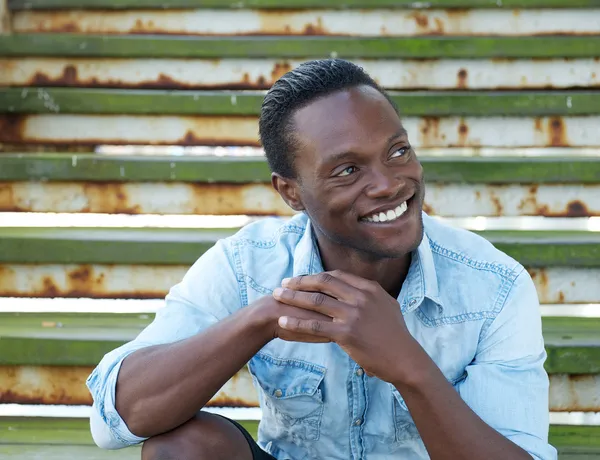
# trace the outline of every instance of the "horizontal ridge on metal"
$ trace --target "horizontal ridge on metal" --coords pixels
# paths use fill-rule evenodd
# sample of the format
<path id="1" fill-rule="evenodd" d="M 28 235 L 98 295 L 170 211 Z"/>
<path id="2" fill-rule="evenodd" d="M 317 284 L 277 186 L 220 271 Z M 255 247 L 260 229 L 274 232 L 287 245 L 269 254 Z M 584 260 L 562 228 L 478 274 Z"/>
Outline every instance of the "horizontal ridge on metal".
<path id="1" fill-rule="evenodd" d="M 17 113 L 77 113 L 100 114 L 234 115 L 258 115 L 266 92 L 194 91 L 184 91 L 120 89 L 39 88 L 0 88 L 0 112 Z M 555 91 L 465 92 L 418 91 L 414 92 L 389 92 L 390 96 L 400 109 L 401 116 L 445 116 L 458 115 L 501 116 L 518 115 L 527 116 L 568 115 L 591 115 L 600 113 L 600 91 Z"/>
<path id="2" fill-rule="evenodd" d="M 587 8 L 600 6 L 600 0 L 447 0 L 429 0 L 425 2 L 418 2 L 414 0 L 94 0 L 86 0 L 83 6 L 81 0 L 8 0 L 9 9 L 17 10 L 40 9 L 121 9 L 164 8 L 213 8 L 236 9 L 246 8 L 267 9 L 335 8 L 343 9 L 354 8 L 362 9 L 387 7 L 394 8 L 548 8 Z"/>
<path id="3" fill-rule="evenodd" d="M 0 155 L 0 181 L 65 181 L 116 182 L 145 181 L 225 183 L 270 183 L 271 173 L 264 157 L 179 156 L 129 155 L 72 154 L 66 153 L 7 153 Z M 600 157 L 554 157 L 532 157 L 524 159 L 519 157 L 419 157 L 419 161 L 424 165 L 426 181 L 439 183 L 506 184 L 600 184 Z"/>
<path id="4" fill-rule="evenodd" d="M 232 235 L 236 229 L 102 228 L 39 228 L 8 227 L 0 229 L 0 262 L 12 263 L 152 264 L 165 265 L 192 264 L 219 239 Z M 492 231 L 475 231 L 502 251 L 513 257 L 525 266 L 536 267 L 568 266 L 577 267 L 600 267 L 600 233 L 581 231 Z"/>
<path id="5" fill-rule="evenodd" d="M 236 57 L 245 58 L 279 57 L 284 58 L 322 58 L 337 57 L 346 59 L 367 57 L 372 58 L 469 58 L 515 58 L 586 57 L 595 58 L 600 55 L 600 35 L 589 36 L 497 37 L 429 37 L 391 38 L 321 37 L 317 36 L 297 37 L 262 37 L 258 36 L 225 38 L 145 35 L 130 35 L 122 36 L 53 33 L 49 34 L 17 34 L 0 36 L 0 56 L 78 56 L 101 57 L 149 57 L 153 58 L 178 57 L 215 58 L 219 59 Z"/>

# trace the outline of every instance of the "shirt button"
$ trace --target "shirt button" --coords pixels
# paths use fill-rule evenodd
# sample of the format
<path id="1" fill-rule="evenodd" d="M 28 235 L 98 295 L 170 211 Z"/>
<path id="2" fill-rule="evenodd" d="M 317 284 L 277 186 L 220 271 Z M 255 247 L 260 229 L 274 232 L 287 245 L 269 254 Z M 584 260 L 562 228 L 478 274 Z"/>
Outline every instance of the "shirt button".
<path id="1" fill-rule="evenodd" d="M 357 419 L 356 421 L 355 419 L 354 425 L 358 426 L 362 424 L 362 419 Z"/>
<path id="2" fill-rule="evenodd" d="M 416 299 L 412 299 L 409 303 L 409 307 L 410 305 L 411 307 L 415 305 L 417 302 L 417 300 Z"/>
<path id="3" fill-rule="evenodd" d="M 274 396 L 278 398 L 282 396 L 283 394 L 282 390 L 281 389 L 277 389 L 276 391 L 275 389 Z"/>
<path id="4" fill-rule="evenodd" d="M 361 368 L 360 368 L 356 371 L 356 375 L 360 377 L 363 376 L 364 372 L 365 371 Z"/>

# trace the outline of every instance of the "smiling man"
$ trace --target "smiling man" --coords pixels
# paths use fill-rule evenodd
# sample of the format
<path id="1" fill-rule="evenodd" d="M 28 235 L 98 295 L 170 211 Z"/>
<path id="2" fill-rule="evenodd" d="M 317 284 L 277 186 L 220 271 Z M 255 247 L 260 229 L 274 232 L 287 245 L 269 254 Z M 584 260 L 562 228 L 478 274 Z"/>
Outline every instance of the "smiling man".
<path id="1" fill-rule="evenodd" d="M 201 256 L 179 284 L 172 288 L 154 322 L 133 341 L 106 355 L 87 381 L 95 401 L 91 421 L 94 440 L 103 448 L 119 448 L 145 441 L 141 455 L 144 460 L 375 459 L 556 459 L 556 450 L 548 444 L 548 382 L 538 300 L 532 280 L 521 265 L 478 236 L 433 220 L 422 212 L 424 193 L 423 171 L 396 109 L 383 90 L 360 68 L 341 59 L 307 62 L 278 80 L 265 97 L 260 118 L 260 135 L 271 170 L 273 186 L 297 215 L 287 221 L 271 218 L 248 225 Z M 247 363 L 257 389 L 263 413 L 257 442 L 236 422 L 201 410 L 222 385 Z"/>

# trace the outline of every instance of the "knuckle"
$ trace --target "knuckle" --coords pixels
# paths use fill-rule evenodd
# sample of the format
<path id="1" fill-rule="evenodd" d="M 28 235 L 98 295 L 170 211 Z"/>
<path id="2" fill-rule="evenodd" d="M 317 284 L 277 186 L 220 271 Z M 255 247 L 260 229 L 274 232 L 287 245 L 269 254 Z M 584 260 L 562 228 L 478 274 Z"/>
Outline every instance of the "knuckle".
<path id="1" fill-rule="evenodd" d="M 318 282 L 323 284 L 330 283 L 333 278 L 333 277 L 330 273 L 324 272 L 318 275 Z"/>
<path id="2" fill-rule="evenodd" d="M 317 306 L 323 305 L 325 302 L 325 296 L 324 294 L 319 292 L 312 295 L 312 303 Z"/>
<path id="3" fill-rule="evenodd" d="M 342 270 L 338 269 L 337 269 L 330 272 L 332 276 L 339 276 L 343 275 L 344 272 Z"/>
<path id="4" fill-rule="evenodd" d="M 320 322 L 315 320 L 311 320 L 309 323 L 310 330 L 313 332 L 317 333 L 321 331 L 322 327 Z"/>

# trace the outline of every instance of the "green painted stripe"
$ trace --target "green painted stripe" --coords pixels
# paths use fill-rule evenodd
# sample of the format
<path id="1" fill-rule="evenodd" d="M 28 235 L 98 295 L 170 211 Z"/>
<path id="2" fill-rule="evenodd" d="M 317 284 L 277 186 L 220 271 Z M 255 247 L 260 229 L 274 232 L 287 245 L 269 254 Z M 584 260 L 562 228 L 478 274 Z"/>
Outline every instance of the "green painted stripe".
<path id="1" fill-rule="evenodd" d="M 270 183 L 271 174 L 264 157 L 156 156 L 107 156 L 91 154 L 50 153 L 46 154 L 8 153 L 0 155 L 0 181 L 35 181 L 152 182 L 237 183 Z M 421 157 L 420 161 L 424 166 L 427 183 L 512 184 L 600 184 L 600 158 L 570 156 L 566 157 L 533 157 L 525 159 L 517 157 Z"/>
<path id="2" fill-rule="evenodd" d="M 15 34 L 0 36 L 0 55 L 9 56 L 85 56 L 89 57 L 208 58 L 326 58 L 334 55 L 341 58 L 493 58 L 596 57 L 600 55 L 600 36 L 486 37 L 414 37 L 407 38 L 305 37 L 229 37 L 225 38 L 142 35 L 113 36 L 66 34 Z"/>
<path id="3" fill-rule="evenodd" d="M 0 112 L 23 113 L 56 113 L 114 114 L 209 115 L 259 115 L 265 92 L 221 92 L 105 89 L 69 88 L 0 88 Z M 421 91 L 417 92 L 389 93 L 405 116 L 439 116 L 462 115 L 489 116 L 500 115 L 504 116 L 591 115 L 600 113 L 600 91 L 488 92 L 453 92 Z"/>
<path id="4" fill-rule="evenodd" d="M 127 9 L 150 8 L 209 8 L 232 9 L 246 8 L 267 9 L 324 8 L 337 8 L 341 9 L 358 8 L 370 9 L 375 8 L 415 8 L 418 3 L 413 0 L 245 0 L 241 1 L 237 0 L 86 0 L 83 6 L 81 0 L 8 0 L 9 8 L 15 10 L 38 9 L 67 9 L 71 8 L 82 9 Z M 596 7 L 600 6 L 600 0 L 504 0 L 500 2 L 496 0 L 429 0 L 421 4 L 431 8 L 579 8 Z"/>
<path id="5" fill-rule="evenodd" d="M 235 229 L 221 229 L 115 228 L 44 228 L 10 227 L 0 229 L 0 263 L 52 263 L 145 264 L 191 264 L 219 238 L 226 237 L 234 233 Z M 576 267 L 600 267 L 600 232 L 572 231 L 482 231 L 477 233 L 489 240 L 499 249 L 529 267 L 571 266 Z"/>
<path id="6" fill-rule="evenodd" d="M 97 364 L 107 352 L 135 338 L 140 331 L 152 321 L 154 314 L 122 314 L 14 313 L 0 313 L 0 365 L 54 365 L 91 366 Z M 548 356 L 545 369 L 550 373 L 588 374 L 600 372 L 600 318 L 549 317 L 543 319 L 543 328 Z"/>

